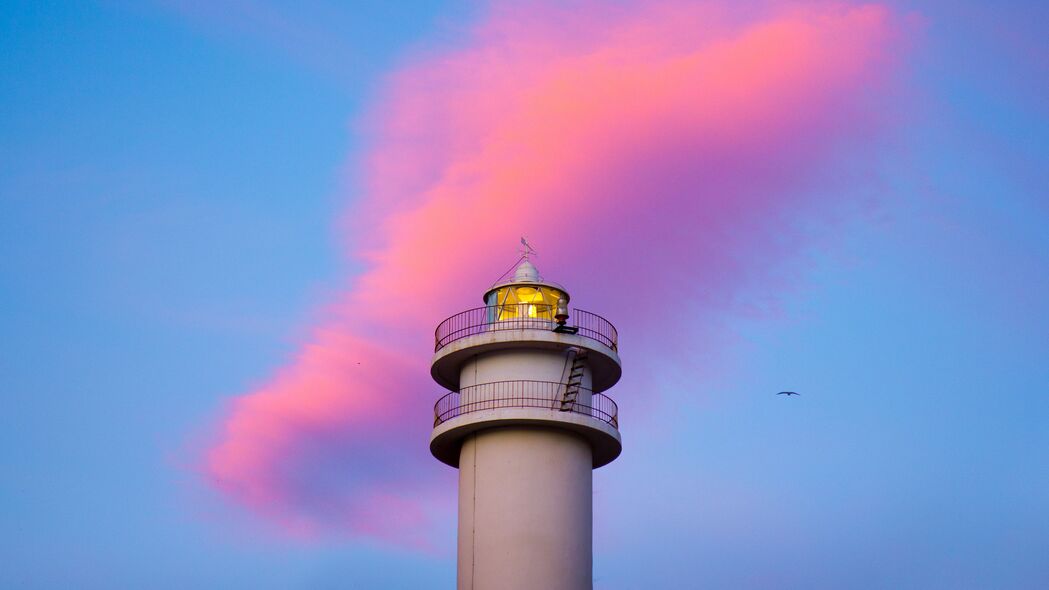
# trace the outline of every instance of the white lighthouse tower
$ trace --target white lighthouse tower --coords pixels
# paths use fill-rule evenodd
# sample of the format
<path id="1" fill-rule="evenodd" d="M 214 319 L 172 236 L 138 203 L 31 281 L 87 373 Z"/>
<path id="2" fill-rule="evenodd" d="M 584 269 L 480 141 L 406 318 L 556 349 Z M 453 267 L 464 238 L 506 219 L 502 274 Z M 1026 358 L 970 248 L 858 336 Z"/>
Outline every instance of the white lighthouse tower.
<path id="1" fill-rule="evenodd" d="M 485 306 L 454 315 L 438 325 L 431 377 L 450 392 L 437 401 L 430 450 L 437 459 L 459 469 L 458 586 L 460 590 L 577 590 L 592 589 L 592 470 L 613 461 L 621 452 L 616 403 L 602 393 L 613 386 L 621 377 L 621 363 L 617 353 L 617 332 L 611 323 L 596 314 L 568 308 L 569 294 L 563 287 L 543 279 L 526 256 L 511 280 L 493 286 L 484 295 Z"/>

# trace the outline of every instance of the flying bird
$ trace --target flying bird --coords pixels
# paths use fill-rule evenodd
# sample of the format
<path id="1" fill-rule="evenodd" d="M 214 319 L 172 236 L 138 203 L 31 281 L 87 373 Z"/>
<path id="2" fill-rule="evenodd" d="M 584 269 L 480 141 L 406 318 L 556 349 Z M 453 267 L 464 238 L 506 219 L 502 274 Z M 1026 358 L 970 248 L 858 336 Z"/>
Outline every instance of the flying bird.
<path id="1" fill-rule="evenodd" d="M 783 391 L 776 394 L 779 395 L 785 395 L 789 396 L 794 395 L 800 395 L 799 393 L 791 391 Z"/>

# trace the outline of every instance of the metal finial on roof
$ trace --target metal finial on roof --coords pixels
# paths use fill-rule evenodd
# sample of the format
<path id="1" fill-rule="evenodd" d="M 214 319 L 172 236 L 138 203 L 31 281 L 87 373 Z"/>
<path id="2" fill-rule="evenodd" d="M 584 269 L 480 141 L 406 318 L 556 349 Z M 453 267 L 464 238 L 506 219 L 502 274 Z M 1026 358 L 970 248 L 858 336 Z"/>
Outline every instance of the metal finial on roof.
<path id="1" fill-rule="evenodd" d="M 565 297 L 566 303 L 569 299 L 569 295 L 563 286 L 543 278 L 534 264 L 529 260 L 529 255 L 537 254 L 526 239 L 522 237 L 521 242 L 526 248 L 512 266 L 499 276 L 484 296 L 484 300 L 490 304 L 489 297 L 494 291 L 500 288 L 514 285 L 531 286 L 538 288 L 553 288 Z"/>
<path id="2" fill-rule="evenodd" d="M 523 235 L 520 240 L 523 247 L 525 247 L 521 251 L 522 256 L 527 260 L 530 255 L 538 255 L 536 251 L 532 248 Z"/>

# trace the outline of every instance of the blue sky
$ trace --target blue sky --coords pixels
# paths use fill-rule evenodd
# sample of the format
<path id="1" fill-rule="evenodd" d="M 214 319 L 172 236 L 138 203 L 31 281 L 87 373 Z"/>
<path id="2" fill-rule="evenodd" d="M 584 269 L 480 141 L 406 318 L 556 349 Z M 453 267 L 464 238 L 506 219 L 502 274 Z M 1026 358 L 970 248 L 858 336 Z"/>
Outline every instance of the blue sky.
<path id="1" fill-rule="evenodd" d="M 0 345 L 0 390 L 7 408 L 0 441 L 0 586 L 33 588 L 207 588 L 450 587 L 455 577 L 453 552 L 421 552 L 361 536 L 298 540 L 227 502 L 205 486 L 186 458 L 225 401 L 262 381 L 294 351 L 321 309 L 361 267 L 346 256 L 339 221 L 360 182 L 349 165 L 366 148 L 362 126 L 385 76 L 409 57 L 435 51 L 481 11 L 459 3 L 358 4 L 352 10 L 316 3 L 251 10 L 233 2 L 218 10 L 121 3 L 3 3 L 0 10 L 0 297 L 5 328 Z M 797 284 L 771 295 L 752 286 L 717 324 L 724 337 L 699 380 L 686 367 L 656 366 L 651 400 L 638 391 L 621 403 L 625 449 L 621 460 L 595 473 L 595 578 L 597 588 L 685 587 L 740 588 L 1037 588 L 1049 585 L 1044 549 L 1049 543 L 1049 344 L 1048 47 L 1037 25 L 1049 16 L 1039 4 L 900 3 L 896 9 L 920 15 L 923 33 L 908 55 L 904 130 L 871 149 L 879 186 L 851 188 L 858 202 L 870 190 L 883 196 L 876 210 L 848 216 L 774 271 Z M 798 399 L 769 398 L 782 388 L 800 391 Z M 749 303 L 771 301 L 774 309 L 748 313 Z"/>

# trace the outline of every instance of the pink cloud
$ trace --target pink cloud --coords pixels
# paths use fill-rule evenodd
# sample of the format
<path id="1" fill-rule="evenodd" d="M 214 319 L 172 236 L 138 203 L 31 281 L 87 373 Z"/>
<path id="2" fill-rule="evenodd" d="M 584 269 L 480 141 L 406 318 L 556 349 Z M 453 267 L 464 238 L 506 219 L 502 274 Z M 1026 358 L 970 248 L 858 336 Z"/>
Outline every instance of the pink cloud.
<path id="1" fill-rule="evenodd" d="M 345 220 L 352 255 L 368 264 L 299 355 L 263 386 L 232 400 L 204 462 L 209 479 L 231 498 L 296 530 L 349 533 L 420 545 L 435 521 L 430 507 L 454 493 L 452 473 L 427 455 L 430 409 L 439 391 L 427 378 L 433 328 L 445 316 L 479 304 L 482 291 L 513 258 L 517 236 L 525 235 L 540 248 L 543 274 L 566 282 L 580 305 L 610 317 L 633 342 L 635 364 L 656 353 L 644 348 L 666 307 L 653 303 L 655 296 L 679 302 L 678 313 L 720 305 L 804 239 L 778 227 L 797 207 L 820 207 L 814 189 L 831 154 L 868 140 L 883 125 L 874 106 L 888 89 L 900 33 L 896 17 L 879 5 L 767 3 L 745 9 L 734 3 L 668 2 L 611 9 L 598 4 L 559 8 L 549 5 L 495 6 L 462 47 L 419 58 L 392 75 L 369 120 L 371 148 L 364 162 L 367 190 Z"/>

